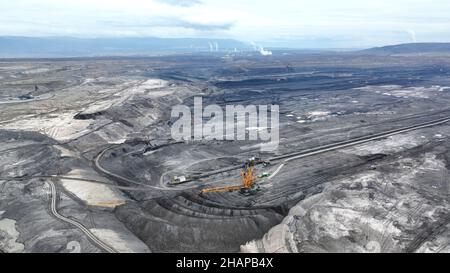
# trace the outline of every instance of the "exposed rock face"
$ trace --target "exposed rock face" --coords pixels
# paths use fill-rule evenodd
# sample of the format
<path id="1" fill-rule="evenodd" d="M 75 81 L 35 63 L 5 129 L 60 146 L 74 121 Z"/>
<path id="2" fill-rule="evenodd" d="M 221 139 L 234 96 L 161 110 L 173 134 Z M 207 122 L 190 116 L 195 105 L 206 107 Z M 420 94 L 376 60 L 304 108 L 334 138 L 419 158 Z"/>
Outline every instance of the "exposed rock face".
<path id="1" fill-rule="evenodd" d="M 128 228 L 147 244 L 153 252 L 237 252 L 240 245 L 262 236 L 273 226 L 280 222 L 283 216 L 274 209 L 270 208 L 264 209 L 232 208 L 221 207 L 210 203 L 194 195 L 184 194 L 172 199 L 164 199 L 145 201 L 138 204 L 127 204 L 116 209 L 116 216 L 126 224 Z"/>
<path id="2" fill-rule="evenodd" d="M 378 166 L 376 170 L 368 171 L 337 181 L 331 182 L 322 193 L 303 200 L 294 207 L 280 225 L 273 228 L 260 240 L 251 242 L 240 249 L 244 252 L 424 252 L 450 251 L 449 247 L 442 248 L 442 240 L 448 240 L 448 226 L 450 222 L 449 199 L 449 186 L 448 171 L 444 160 L 439 155 L 427 153 L 415 158 L 400 158 L 394 163 Z"/>

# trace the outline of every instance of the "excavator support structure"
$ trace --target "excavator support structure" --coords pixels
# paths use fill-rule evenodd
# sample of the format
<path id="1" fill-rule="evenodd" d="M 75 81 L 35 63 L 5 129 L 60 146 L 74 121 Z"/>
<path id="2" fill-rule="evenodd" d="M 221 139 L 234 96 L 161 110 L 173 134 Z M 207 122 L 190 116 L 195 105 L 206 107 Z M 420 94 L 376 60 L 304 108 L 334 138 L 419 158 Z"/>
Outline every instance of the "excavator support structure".
<path id="1" fill-rule="evenodd" d="M 240 173 L 242 185 L 229 186 L 225 187 L 209 188 L 203 189 L 200 193 L 202 194 L 218 192 L 227 192 L 240 191 L 245 195 L 250 195 L 253 193 L 255 186 L 255 181 L 254 170 L 255 162 L 254 160 L 250 160 L 245 163 L 243 168 Z"/>

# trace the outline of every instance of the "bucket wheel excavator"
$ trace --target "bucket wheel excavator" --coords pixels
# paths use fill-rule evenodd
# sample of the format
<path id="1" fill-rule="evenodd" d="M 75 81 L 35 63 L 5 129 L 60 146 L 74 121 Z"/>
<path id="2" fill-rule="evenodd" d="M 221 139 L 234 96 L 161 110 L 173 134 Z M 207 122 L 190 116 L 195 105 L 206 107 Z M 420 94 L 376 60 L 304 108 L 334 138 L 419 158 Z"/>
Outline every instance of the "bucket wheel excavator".
<path id="1" fill-rule="evenodd" d="M 251 159 L 246 161 L 240 173 L 242 184 L 240 185 L 221 187 L 212 188 L 208 188 L 201 190 L 200 194 L 214 193 L 221 192 L 229 192 L 240 191 L 240 193 L 246 196 L 255 195 L 260 189 L 259 185 L 255 183 L 256 178 L 254 175 L 254 167 L 256 163 L 255 159 Z"/>

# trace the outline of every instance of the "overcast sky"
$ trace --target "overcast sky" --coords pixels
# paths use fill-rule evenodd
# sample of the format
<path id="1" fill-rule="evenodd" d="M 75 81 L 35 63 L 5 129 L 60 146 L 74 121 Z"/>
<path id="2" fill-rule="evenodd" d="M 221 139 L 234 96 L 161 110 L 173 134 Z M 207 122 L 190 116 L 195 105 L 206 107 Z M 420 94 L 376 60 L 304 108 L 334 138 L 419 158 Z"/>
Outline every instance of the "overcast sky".
<path id="1" fill-rule="evenodd" d="M 284 46 L 306 48 L 320 47 L 345 48 L 364 47 L 411 42 L 450 42 L 450 0 L 275 0 L 125 0 L 0 0 L 0 36 L 63 36 L 86 37 L 188 37 L 233 38 L 249 42 L 254 41 L 265 46 Z"/>

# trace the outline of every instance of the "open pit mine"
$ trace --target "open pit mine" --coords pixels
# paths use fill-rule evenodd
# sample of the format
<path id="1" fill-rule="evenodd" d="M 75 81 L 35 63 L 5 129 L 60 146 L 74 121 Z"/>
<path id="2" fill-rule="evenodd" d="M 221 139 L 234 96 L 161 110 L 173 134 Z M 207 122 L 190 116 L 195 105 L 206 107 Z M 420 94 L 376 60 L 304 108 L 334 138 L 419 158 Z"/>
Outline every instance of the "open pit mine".
<path id="1" fill-rule="evenodd" d="M 265 55 L 239 52 L 138 57 L 0 60 L 0 252 L 105 252 L 112 253 L 185 252 L 232 253 L 340 252 L 450 252 L 450 58 L 444 54 L 382 54 L 378 52 L 314 53 L 274 51 Z M 171 129 L 176 120 L 170 112 L 177 105 L 194 106 L 194 97 L 201 97 L 204 105 L 279 105 L 279 143 L 277 149 L 261 149 L 266 143 L 259 141 L 219 139 L 181 140 L 172 138 Z M 246 131 L 258 130 L 247 125 Z"/>

